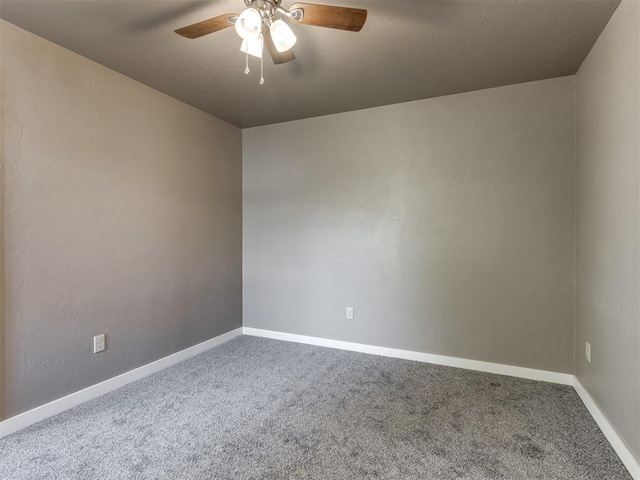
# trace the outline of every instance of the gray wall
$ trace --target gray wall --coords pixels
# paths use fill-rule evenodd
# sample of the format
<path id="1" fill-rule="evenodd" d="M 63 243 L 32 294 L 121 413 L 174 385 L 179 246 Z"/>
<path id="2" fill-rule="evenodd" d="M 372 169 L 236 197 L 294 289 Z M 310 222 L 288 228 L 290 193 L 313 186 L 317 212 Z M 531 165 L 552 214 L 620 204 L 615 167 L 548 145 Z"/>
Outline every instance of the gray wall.
<path id="1" fill-rule="evenodd" d="M 640 274 L 639 268 L 640 254 L 639 220 L 640 216 L 640 151 L 639 144 L 640 120 L 640 3 L 624 0 L 619 7 L 579 71 L 577 77 L 577 217 L 576 374 L 635 455 L 640 460 Z M 585 361 L 585 341 L 592 345 L 592 362 Z"/>
<path id="2" fill-rule="evenodd" d="M 4 221 L 3 271 L 6 289 L 3 349 L 3 418 L 13 415 L 241 326 L 241 130 L 5 22 L 2 26 L 2 58 L 4 72 L 2 98 Z M 96 356 L 90 352 L 92 336 L 106 331 L 108 350 Z"/>
<path id="3" fill-rule="evenodd" d="M 573 372 L 574 195 L 574 77 L 561 78 L 243 130 L 243 232 L 244 278 L 243 309 L 245 326 L 565 372 Z M 345 321 L 346 306 L 355 307 L 355 320 Z"/>

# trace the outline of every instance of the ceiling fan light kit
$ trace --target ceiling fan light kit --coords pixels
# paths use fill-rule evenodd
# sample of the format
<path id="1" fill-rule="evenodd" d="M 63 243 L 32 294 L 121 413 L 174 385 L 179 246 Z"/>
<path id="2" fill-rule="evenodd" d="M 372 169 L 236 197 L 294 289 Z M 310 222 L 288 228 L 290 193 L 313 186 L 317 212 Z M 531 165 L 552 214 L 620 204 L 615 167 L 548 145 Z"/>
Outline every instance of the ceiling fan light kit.
<path id="1" fill-rule="evenodd" d="M 291 28 L 281 19 L 277 19 L 270 24 L 270 32 L 277 51 L 282 53 L 288 51 L 295 45 L 297 38 Z"/>
<path id="2" fill-rule="evenodd" d="M 253 56 L 257 58 L 262 58 L 263 52 L 264 43 L 264 39 L 261 34 L 257 39 L 243 39 L 240 50 L 244 53 Z"/>
<path id="3" fill-rule="evenodd" d="M 262 33 L 262 15 L 258 9 L 251 7 L 243 11 L 238 17 L 235 22 L 235 27 L 236 31 L 241 38 L 246 40 L 251 39 L 257 39 Z"/>
<path id="4" fill-rule="evenodd" d="M 235 25 L 236 32 L 242 39 L 240 50 L 246 55 L 245 74 L 249 73 L 248 59 L 250 55 L 261 59 L 261 75 L 260 84 L 264 84 L 263 71 L 263 53 L 265 45 L 275 65 L 285 63 L 295 60 L 292 48 L 298 40 L 292 29 L 280 16 L 287 18 L 295 23 L 358 32 L 362 29 L 367 17 L 367 10 L 361 9 L 312 4 L 297 3 L 286 9 L 280 5 L 283 0 L 243 0 L 247 8 L 239 15 L 230 13 L 221 15 L 175 30 L 180 35 L 187 38 L 194 39 Z"/>

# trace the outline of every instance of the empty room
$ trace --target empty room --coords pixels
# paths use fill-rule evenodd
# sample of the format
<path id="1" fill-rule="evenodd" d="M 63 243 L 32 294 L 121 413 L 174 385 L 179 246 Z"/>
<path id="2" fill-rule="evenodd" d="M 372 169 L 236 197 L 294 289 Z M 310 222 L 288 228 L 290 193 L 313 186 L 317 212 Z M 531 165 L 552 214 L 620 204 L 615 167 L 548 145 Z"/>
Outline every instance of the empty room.
<path id="1" fill-rule="evenodd" d="M 640 480 L 640 0 L 324 0 L 314 3 L 279 0 L 0 0 L 0 479 L 382 480 Z"/>

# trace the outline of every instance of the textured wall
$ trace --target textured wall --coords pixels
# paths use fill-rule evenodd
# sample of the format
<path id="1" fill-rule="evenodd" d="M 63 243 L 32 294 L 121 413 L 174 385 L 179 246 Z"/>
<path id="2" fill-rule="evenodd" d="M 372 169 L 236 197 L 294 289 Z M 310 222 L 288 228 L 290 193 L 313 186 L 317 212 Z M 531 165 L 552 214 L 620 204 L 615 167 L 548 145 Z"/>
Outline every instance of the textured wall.
<path id="1" fill-rule="evenodd" d="M 574 191 L 574 76 L 243 130 L 243 183 L 244 326 L 567 372 L 573 371 Z M 355 307 L 355 320 L 345 321 L 345 306 Z"/>
<path id="2" fill-rule="evenodd" d="M 3 389 L 4 367 L 4 349 L 3 345 L 4 331 L 5 292 L 4 283 L 4 262 L 4 209 L 4 164 L 3 160 L 4 156 L 4 150 L 3 146 L 4 132 L 2 116 L 3 105 L 2 94 L 4 90 L 3 84 L 4 68 L 2 57 L 1 43 L 2 39 L 2 25 L 0 22 L 0 420 L 3 420 L 4 400 Z"/>
<path id="3" fill-rule="evenodd" d="M 577 74 L 577 217 L 576 374 L 640 462 L 640 270 L 640 237 L 639 232 L 640 210 L 640 118 L 640 2 L 624 0 Z M 585 341 L 592 345 L 592 362 L 585 361 Z"/>
<path id="4" fill-rule="evenodd" d="M 3 68 L 2 111 L 4 179 L 4 267 L 6 294 L 4 334 L 3 382 L 4 418 L 13 415 L 241 326 L 241 130 L 4 22 L 2 26 L 2 54 Z M 107 351 L 96 356 L 90 352 L 92 335 L 107 332 Z"/>

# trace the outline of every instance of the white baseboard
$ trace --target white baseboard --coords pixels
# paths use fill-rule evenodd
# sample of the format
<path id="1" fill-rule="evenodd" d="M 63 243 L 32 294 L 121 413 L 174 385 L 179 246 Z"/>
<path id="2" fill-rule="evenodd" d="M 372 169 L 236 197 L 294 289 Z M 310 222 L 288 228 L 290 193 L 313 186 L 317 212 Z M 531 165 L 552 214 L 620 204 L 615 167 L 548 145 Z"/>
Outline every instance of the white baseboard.
<path id="1" fill-rule="evenodd" d="M 0 438 L 33 424 L 95 398 L 117 389 L 127 384 L 143 378 L 192 357 L 241 335 L 242 335 L 242 327 L 231 331 L 165 357 L 94 385 L 51 402 L 0 422 Z"/>
<path id="2" fill-rule="evenodd" d="M 246 327 L 242 327 L 140 367 L 102 382 L 0 422 L 0 438 L 92 399 L 100 396 L 192 357 L 243 334 L 299 343 L 307 344 L 434 364 L 566 385 L 573 386 L 592 416 L 634 480 L 640 480 L 640 465 L 593 399 L 581 383 L 574 375 L 467 359 L 361 344 Z"/>
<path id="3" fill-rule="evenodd" d="M 572 374 L 562 373 L 481 361 L 460 358 L 377 346 L 299 335 L 259 329 L 248 327 L 243 327 L 243 334 L 248 335 L 326 347 L 357 352 L 434 364 L 503 375 L 566 385 L 573 385 L 574 378 Z"/>
<path id="4" fill-rule="evenodd" d="M 633 478 L 635 480 L 640 480 L 640 464 L 635 458 L 623 440 L 619 436 L 598 405 L 578 379 L 575 376 L 574 387 L 586 407 L 613 448 Z"/>

